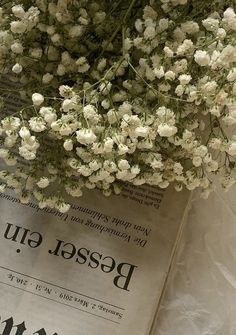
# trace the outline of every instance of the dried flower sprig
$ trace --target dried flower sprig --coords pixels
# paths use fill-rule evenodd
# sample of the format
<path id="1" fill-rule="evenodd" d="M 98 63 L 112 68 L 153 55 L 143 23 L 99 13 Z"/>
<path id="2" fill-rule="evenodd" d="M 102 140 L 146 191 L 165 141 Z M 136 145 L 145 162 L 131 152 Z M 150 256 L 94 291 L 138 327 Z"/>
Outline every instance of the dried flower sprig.
<path id="1" fill-rule="evenodd" d="M 55 1 L 37 0 L 35 6 L 31 6 L 30 1 L 21 1 L 5 3 L 0 10 L 0 72 L 10 80 L 21 85 L 16 89 L 27 102 L 12 115 L 2 116 L 0 131 L 2 142 L 0 156 L 10 168 L 0 172 L 1 183 L 0 190 L 4 191 L 8 187 L 14 188 L 20 195 L 22 202 L 27 202 L 33 194 L 41 207 L 55 207 L 64 213 L 69 207 L 63 196 L 65 191 L 73 197 L 81 196 L 83 188 L 101 188 L 104 194 L 119 193 L 123 182 L 141 185 L 145 183 L 165 188 L 174 183 L 176 190 L 201 188 L 203 197 L 207 197 L 212 190 L 212 174 L 220 174 L 222 186 L 226 189 L 236 182 L 235 169 L 236 137 L 233 133 L 236 122 L 236 14 L 230 0 L 227 8 L 216 1 L 218 11 L 209 15 L 209 1 L 184 0 L 132 1 L 127 5 L 127 1 L 84 1 L 61 0 Z M 5 93 L 13 89 L 0 86 L 0 92 Z"/>

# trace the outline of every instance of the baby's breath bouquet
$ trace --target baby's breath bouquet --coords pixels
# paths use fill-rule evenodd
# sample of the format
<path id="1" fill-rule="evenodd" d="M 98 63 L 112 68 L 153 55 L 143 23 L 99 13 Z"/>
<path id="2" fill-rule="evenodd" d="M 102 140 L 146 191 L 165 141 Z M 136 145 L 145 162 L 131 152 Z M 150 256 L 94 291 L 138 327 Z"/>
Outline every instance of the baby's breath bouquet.
<path id="1" fill-rule="evenodd" d="M 84 188 L 100 188 L 105 195 L 120 192 L 124 182 L 136 185 L 149 184 L 165 189 L 172 183 L 179 192 L 184 187 L 190 190 L 201 188 L 203 197 L 207 197 L 213 188 L 212 181 L 213 174 L 219 174 L 222 185 L 226 189 L 235 183 L 236 137 L 233 133 L 236 122 L 236 25 L 235 2 L 224 0 L 62 0 L 26 0 L 6 1 L 2 0 L 0 11 L 0 72 L 3 80 L 9 81 L 6 86 L 0 85 L 0 93 L 2 97 L 0 134 L 1 138 L 0 156 L 6 167 L 0 173 L 1 182 L 0 187 L 1 193 L 9 186 L 18 193 L 22 202 L 27 203 L 32 195 L 38 200 L 40 208 L 47 206 L 54 207 L 64 213 L 70 208 L 64 199 L 65 192 L 74 197 L 80 197 Z M 19 92 L 24 102 L 16 112 L 7 114 L 6 96 L 14 90 Z"/>

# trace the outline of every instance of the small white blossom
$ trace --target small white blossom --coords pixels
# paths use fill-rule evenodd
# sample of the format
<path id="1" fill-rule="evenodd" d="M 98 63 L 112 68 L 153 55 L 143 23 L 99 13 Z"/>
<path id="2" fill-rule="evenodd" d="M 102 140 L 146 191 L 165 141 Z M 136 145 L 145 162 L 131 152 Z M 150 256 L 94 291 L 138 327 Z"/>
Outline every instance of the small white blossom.
<path id="1" fill-rule="evenodd" d="M 57 205 L 56 208 L 60 211 L 58 212 L 64 213 L 68 212 L 71 206 L 70 205 L 70 204 L 65 203 L 61 203 Z"/>
<path id="2" fill-rule="evenodd" d="M 31 57 L 38 59 L 39 59 L 41 58 L 43 54 L 43 50 L 40 48 L 32 48 L 34 49 L 30 49 L 30 53 Z"/>
<path id="3" fill-rule="evenodd" d="M 203 162 L 201 157 L 199 156 L 194 156 L 192 161 L 194 166 L 198 167 L 201 166 L 202 162 Z"/>
<path id="4" fill-rule="evenodd" d="M 209 31 L 213 31 L 213 32 L 218 30 L 219 26 L 219 20 L 217 19 L 213 19 L 215 18 L 208 17 L 208 18 L 202 21 L 203 26 Z"/>
<path id="5" fill-rule="evenodd" d="M 25 14 L 25 12 L 22 6 L 20 5 L 16 5 L 11 8 L 12 12 L 16 17 L 21 19 L 24 18 Z"/>
<path id="6" fill-rule="evenodd" d="M 22 54 L 24 50 L 23 46 L 22 45 L 20 42 L 14 42 L 11 46 L 12 53 L 13 52 L 16 54 Z"/>
<path id="7" fill-rule="evenodd" d="M 168 47 L 167 46 L 163 49 L 165 53 L 165 54 L 168 58 L 172 58 L 174 56 L 174 52 Z"/>
<path id="8" fill-rule="evenodd" d="M 188 82 L 190 82 L 192 78 L 191 75 L 181 74 L 183 75 L 180 75 L 178 79 L 179 79 L 181 85 L 186 85 L 190 83 Z"/>
<path id="9" fill-rule="evenodd" d="M 108 153 L 108 152 L 112 152 L 114 143 L 113 139 L 108 137 L 108 139 L 107 137 L 104 141 L 104 151 Z"/>
<path id="10" fill-rule="evenodd" d="M 54 76 L 52 74 L 48 73 L 47 73 L 43 75 L 42 80 L 43 84 L 47 84 L 51 82 Z"/>
<path id="11" fill-rule="evenodd" d="M 60 97 L 61 95 L 64 98 L 72 98 L 74 95 L 73 89 L 69 86 L 65 85 L 61 85 L 59 88 Z"/>
<path id="12" fill-rule="evenodd" d="M 138 136 L 143 137 L 147 137 L 148 133 L 149 133 L 149 129 L 148 127 L 140 126 L 136 128 L 135 129 L 135 135 Z"/>
<path id="13" fill-rule="evenodd" d="M 165 74 L 163 66 L 162 65 L 159 69 L 155 68 L 154 67 L 154 72 L 157 78 L 160 79 L 163 77 L 164 77 Z"/>
<path id="14" fill-rule="evenodd" d="M 225 30 L 226 29 L 220 28 L 217 30 L 217 34 L 216 34 L 219 39 L 224 39 L 227 35 L 227 34 Z"/>
<path id="15" fill-rule="evenodd" d="M 77 131 L 76 132 L 76 137 L 78 142 L 82 144 L 91 144 L 95 142 L 97 138 L 93 131 L 90 129 L 81 129 Z"/>
<path id="16" fill-rule="evenodd" d="M 31 129 L 32 130 L 36 132 L 41 132 L 45 130 L 46 128 L 45 122 L 42 117 L 31 117 L 29 121 L 29 125 Z"/>
<path id="17" fill-rule="evenodd" d="M 17 74 L 21 73 L 23 68 L 19 63 L 17 63 L 12 67 L 12 71 Z"/>
<path id="18" fill-rule="evenodd" d="M 177 128 L 175 126 L 171 126 L 167 124 L 160 124 L 158 127 L 158 134 L 162 137 L 169 137 L 175 135 L 177 132 Z"/>
<path id="19" fill-rule="evenodd" d="M 9 153 L 10 152 L 6 149 L 0 148 L 0 158 L 3 158 L 4 159 L 8 157 Z"/>
<path id="20" fill-rule="evenodd" d="M 123 159 L 118 162 L 118 166 L 120 170 L 128 170 L 130 167 L 130 165 L 128 161 Z"/>
<path id="21" fill-rule="evenodd" d="M 24 139 L 30 137 L 31 136 L 30 132 L 28 128 L 24 126 L 24 127 L 21 128 L 19 132 L 20 137 Z"/>
<path id="22" fill-rule="evenodd" d="M 40 106 L 42 103 L 43 105 L 44 99 L 43 95 L 38 93 L 34 93 L 32 96 L 32 100 L 34 105 L 36 106 Z"/>
<path id="23" fill-rule="evenodd" d="M 181 24 L 181 27 L 182 31 L 188 34 L 194 34 L 198 32 L 199 32 L 199 26 L 196 22 L 192 21 L 188 21 Z"/>
<path id="24" fill-rule="evenodd" d="M 184 94 L 185 88 L 185 87 L 181 85 L 177 85 L 175 91 L 175 92 L 177 96 L 182 96 Z"/>
<path id="25" fill-rule="evenodd" d="M 215 150 L 220 150 L 222 146 L 222 140 L 217 138 L 212 138 L 214 139 L 211 139 L 210 143 L 210 147 Z"/>
<path id="26" fill-rule="evenodd" d="M 0 184 L 0 193 L 4 193 L 6 190 L 6 185 L 4 184 Z"/>
<path id="27" fill-rule="evenodd" d="M 48 187 L 49 183 L 49 179 L 47 177 L 44 177 L 40 178 L 41 179 L 37 182 L 37 186 L 42 189 L 43 189 L 47 187 Z"/>
<path id="28" fill-rule="evenodd" d="M 229 146 L 228 150 L 227 151 L 231 156 L 235 156 L 236 154 L 236 142 L 232 142 Z"/>
<path id="29" fill-rule="evenodd" d="M 18 130 L 19 126 L 20 128 L 21 123 L 19 118 L 17 117 L 6 117 L 6 118 L 2 120 L 2 126 L 3 130 L 7 131 L 11 131 Z"/>
<path id="30" fill-rule="evenodd" d="M 87 72 L 89 70 L 90 66 L 88 63 L 86 58 L 85 57 L 81 57 L 76 61 L 76 65 L 78 66 L 78 72 L 83 73 Z"/>
<path id="31" fill-rule="evenodd" d="M 67 139 L 64 143 L 63 146 L 66 151 L 72 151 L 73 149 L 73 141 L 71 139 Z"/>
<path id="32" fill-rule="evenodd" d="M 84 30 L 83 26 L 79 25 L 74 25 L 76 26 L 71 27 L 68 33 L 71 38 L 76 38 L 82 36 L 84 32 Z"/>
<path id="33" fill-rule="evenodd" d="M 21 34 L 25 32 L 27 28 L 26 24 L 24 22 L 20 21 L 14 21 L 10 23 L 11 27 L 11 31 L 16 34 Z"/>
<path id="34" fill-rule="evenodd" d="M 210 61 L 210 57 L 206 51 L 198 50 L 197 50 L 194 55 L 195 62 L 201 66 L 205 66 L 209 65 Z"/>
<path id="35" fill-rule="evenodd" d="M 232 81 L 236 81 L 236 67 L 232 69 L 229 71 L 229 72 L 227 76 L 227 80 L 231 82 Z"/>
<path id="36" fill-rule="evenodd" d="M 192 40 L 188 39 L 185 39 L 182 44 L 178 46 L 177 51 L 177 55 L 181 56 L 182 55 L 186 55 L 184 54 L 191 53 L 193 50 L 193 45 L 194 47 Z"/>
<path id="37" fill-rule="evenodd" d="M 26 160 L 34 160 L 36 158 L 36 154 L 35 151 L 31 151 L 24 146 L 20 146 L 22 147 L 19 147 L 19 152 L 20 156 L 21 156 Z"/>
<path id="38" fill-rule="evenodd" d="M 75 109 L 77 104 L 76 105 L 76 100 L 73 98 L 69 99 L 65 99 L 62 104 L 62 108 L 64 112 L 69 112 L 74 109 Z"/>
<path id="39" fill-rule="evenodd" d="M 173 71 L 167 71 L 165 74 L 165 78 L 166 80 L 170 80 L 171 81 L 175 79 L 176 75 Z"/>
<path id="40" fill-rule="evenodd" d="M 225 20 L 227 20 L 227 21 L 235 18 L 236 16 L 236 15 L 233 8 L 230 7 L 225 10 L 223 15 Z"/>
<path id="41" fill-rule="evenodd" d="M 53 108 L 49 107 L 41 107 L 39 113 L 44 119 L 48 124 L 49 125 L 53 125 L 51 124 L 57 120 L 57 116 L 56 112 Z"/>

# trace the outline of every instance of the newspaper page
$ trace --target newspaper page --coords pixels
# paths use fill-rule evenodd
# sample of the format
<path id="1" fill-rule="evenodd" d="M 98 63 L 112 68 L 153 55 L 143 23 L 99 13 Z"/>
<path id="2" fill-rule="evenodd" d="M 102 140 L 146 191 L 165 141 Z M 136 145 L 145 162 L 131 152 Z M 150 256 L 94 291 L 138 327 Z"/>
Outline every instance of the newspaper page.
<path id="1" fill-rule="evenodd" d="M 0 194 L 0 335 L 28 335 L 32 334 L 45 335 L 108 335 L 115 334 L 145 335 L 149 333 L 170 265 L 173 250 L 189 196 L 188 192 L 179 194 L 172 189 L 165 191 L 145 186 L 137 188 L 130 185 L 125 187 L 121 195 L 106 198 L 98 191 L 87 191 L 84 196 L 73 203 L 69 213 L 63 214 L 51 209 L 41 209 L 33 202 L 23 206 L 14 194 Z M 17 85 L 2 77 L 0 84 L 4 107 L 2 114 L 12 114 L 26 102 L 19 97 Z"/>
<path id="2" fill-rule="evenodd" d="M 51 209 L 40 209 L 33 201 L 27 205 L 20 204 L 15 194 L 0 194 L 0 335 L 28 335 L 32 334 L 47 335 L 124 335 L 149 335 L 157 305 L 168 269 L 172 251 L 189 195 L 188 193 L 177 193 L 171 188 L 164 192 L 153 187 L 127 187 L 120 196 L 105 197 L 98 191 L 89 191 L 82 197 L 73 203 L 69 213 L 63 214 Z"/>

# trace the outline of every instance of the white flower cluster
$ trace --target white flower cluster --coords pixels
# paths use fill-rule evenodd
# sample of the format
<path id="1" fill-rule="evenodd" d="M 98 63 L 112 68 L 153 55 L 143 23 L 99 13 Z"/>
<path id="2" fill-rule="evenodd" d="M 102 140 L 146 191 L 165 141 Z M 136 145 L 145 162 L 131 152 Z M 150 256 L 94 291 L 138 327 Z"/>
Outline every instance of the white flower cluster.
<path id="1" fill-rule="evenodd" d="M 28 105 L 22 107 L 18 115 L 11 115 L 1 119 L 0 135 L 2 140 L 0 156 L 8 166 L 21 165 L 13 172 L 1 172 L 0 191 L 10 186 L 21 194 L 23 203 L 29 200 L 32 193 L 41 206 L 57 207 L 62 212 L 69 209 L 62 196 L 64 190 L 70 195 L 76 197 L 81 196 L 84 187 L 102 189 L 104 194 L 119 193 L 123 182 L 141 185 L 145 183 L 163 188 L 173 183 L 178 191 L 185 187 L 190 190 L 201 187 L 203 197 L 207 197 L 213 188 L 211 174 L 221 174 L 222 185 L 226 189 L 235 183 L 236 137 L 233 132 L 236 121 L 236 14 L 232 6 L 225 10 L 221 8 L 204 18 L 194 15 L 194 5 L 188 6 L 187 0 L 147 0 L 141 11 L 136 12 L 134 8 L 135 0 L 124 10 L 125 1 L 120 1 L 121 11 L 110 8 L 107 2 L 72 1 L 60 0 L 53 2 L 37 0 L 34 7 L 28 7 L 23 0 L 12 6 L 8 4 L 1 10 L 0 30 L 0 72 L 21 84 L 23 96 L 31 99 Z M 115 21 L 118 27 L 112 35 L 110 31 Z M 49 196 L 56 187 L 59 196 Z M 208 2 L 200 1 L 202 7 Z M 22 165 L 22 159 L 29 162 Z"/>

